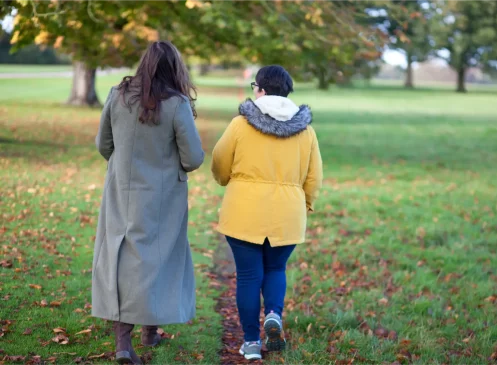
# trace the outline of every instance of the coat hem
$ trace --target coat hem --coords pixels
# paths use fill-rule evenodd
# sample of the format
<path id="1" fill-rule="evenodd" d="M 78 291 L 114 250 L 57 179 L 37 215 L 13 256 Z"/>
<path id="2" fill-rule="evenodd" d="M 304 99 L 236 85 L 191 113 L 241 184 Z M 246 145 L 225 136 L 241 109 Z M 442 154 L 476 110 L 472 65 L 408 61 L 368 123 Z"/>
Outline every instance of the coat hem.
<path id="1" fill-rule="evenodd" d="M 130 324 L 138 325 L 159 326 L 164 325 L 183 324 L 195 318 L 195 313 L 189 316 L 184 319 L 180 320 L 160 320 L 151 322 L 147 321 L 140 321 L 133 317 L 129 317 L 121 315 L 120 317 L 107 316 L 105 315 L 92 314 L 92 317 L 98 318 L 110 321 L 117 321 Z"/>
<path id="2" fill-rule="evenodd" d="M 265 236 L 261 239 L 257 239 L 252 236 L 247 236 L 231 232 L 222 228 L 218 227 L 216 231 L 226 236 L 229 236 L 241 240 L 255 244 L 263 245 L 265 240 L 267 236 Z M 297 245 L 301 244 L 305 242 L 305 238 L 306 237 L 294 240 L 286 240 L 282 241 L 270 242 L 271 246 L 274 247 L 293 245 Z"/>

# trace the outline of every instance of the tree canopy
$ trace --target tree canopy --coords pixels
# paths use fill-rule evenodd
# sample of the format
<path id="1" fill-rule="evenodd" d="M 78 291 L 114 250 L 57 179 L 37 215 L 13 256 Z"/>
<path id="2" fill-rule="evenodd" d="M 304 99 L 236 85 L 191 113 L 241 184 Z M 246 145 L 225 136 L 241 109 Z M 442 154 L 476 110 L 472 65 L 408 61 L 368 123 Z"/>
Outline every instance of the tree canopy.
<path id="1" fill-rule="evenodd" d="M 466 92 L 465 75 L 468 68 L 479 66 L 495 69 L 497 43 L 497 2 L 489 0 L 475 1 L 438 1 L 437 23 L 435 21 L 434 33 L 437 40 L 436 49 L 445 49 L 449 51 L 446 60 L 458 72 L 458 82 L 457 91 Z"/>
<path id="2" fill-rule="evenodd" d="M 412 62 L 423 62 L 433 51 L 434 40 L 431 34 L 430 29 L 433 17 L 433 4 L 428 0 L 394 0 L 384 3 L 379 3 L 369 9 L 371 16 L 368 22 L 376 23 L 379 28 L 384 30 L 388 38 L 388 47 L 405 53 L 407 64 L 405 86 L 409 88 L 414 87 L 413 83 Z"/>
<path id="3" fill-rule="evenodd" d="M 458 72 L 463 80 L 465 69 L 474 65 L 493 67 L 491 60 L 496 58 L 497 3 L 489 0 L 466 2 L 447 0 L 409 0 L 327 1 L 267 1 L 261 0 L 240 2 L 187 0 L 183 1 L 140 1 L 54 0 L 49 2 L 34 0 L 3 1 L 0 14 L 7 14 L 16 9 L 14 33 L 11 41 L 16 49 L 33 43 L 52 46 L 72 56 L 76 70 L 81 70 L 81 79 L 93 81 L 96 67 L 134 66 L 148 43 L 158 39 L 169 39 L 178 47 L 184 56 L 208 60 L 214 59 L 266 64 L 278 63 L 289 69 L 297 78 L 316 77 L 320 88 L 327 88 L 330 83 L 346 81 L 359 72 L 367 77 L 378 67 L 385 45 L 405 52 L 408 62 L 406 86 L 412 87 L 412 62 L 423 60 L 437 49 L 446 48 L 450 53 L 448 61 Z M 91 104 L 99 101 L 96 96 L 79 102 Z M 83 94 L 91 91 L 91 87 L 87 87 Z M 460 92 L 465 88 L 459 84 Z"/>

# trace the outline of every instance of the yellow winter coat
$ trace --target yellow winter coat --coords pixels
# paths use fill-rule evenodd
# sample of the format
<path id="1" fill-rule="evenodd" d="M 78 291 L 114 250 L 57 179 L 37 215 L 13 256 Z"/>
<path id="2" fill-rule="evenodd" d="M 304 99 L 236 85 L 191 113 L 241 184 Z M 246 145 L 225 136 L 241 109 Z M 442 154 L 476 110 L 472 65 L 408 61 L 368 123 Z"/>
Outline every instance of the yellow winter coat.
<path id="1" fill-rule="evenodd" d="M 308 210 L 313 210 L 313 205 L 322 182 L 322 162 L 315 130 L 309 125 L 313 119 L 310 109 L 306 106 L 298 107 L 286 98 L 275 96 L 264 96 L 254 101 L 248 100 L 239 106 L 240 116 L 234 118 L 213 150 L 212 169 L 213 175 L 219 184 L 227 187 L 220 213 L 218 231 L 225 235 L 256 244 L 263 244 L 267 237 L 272 247 L 304 243 Z"/>

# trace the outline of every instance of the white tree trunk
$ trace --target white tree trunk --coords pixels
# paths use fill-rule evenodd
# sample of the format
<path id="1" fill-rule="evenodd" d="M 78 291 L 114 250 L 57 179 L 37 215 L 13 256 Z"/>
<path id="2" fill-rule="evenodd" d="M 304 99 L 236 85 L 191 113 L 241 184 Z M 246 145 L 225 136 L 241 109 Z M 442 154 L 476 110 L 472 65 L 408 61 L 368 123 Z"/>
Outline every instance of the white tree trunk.
<path id="1" fill-rule="evenodd" d="M 68 105 L 83 106 L 99 106 L 101 105 L 98 99 L 95 88 L 96 68 L 90 68 L 84 63 L 76 60 L 73 64 L 73 80 L 71 94 L 67 102 Z"/>

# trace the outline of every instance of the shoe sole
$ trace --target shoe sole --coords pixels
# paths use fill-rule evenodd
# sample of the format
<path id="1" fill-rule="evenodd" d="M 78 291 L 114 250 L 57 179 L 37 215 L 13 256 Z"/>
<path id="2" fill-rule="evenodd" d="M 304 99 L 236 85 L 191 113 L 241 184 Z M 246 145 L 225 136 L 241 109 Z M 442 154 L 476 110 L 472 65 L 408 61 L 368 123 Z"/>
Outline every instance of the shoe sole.
<path id="1" fill-rule="evenodd" d="M 266 340 L 265 344 L 266 344 L 267 351 L 271 352 L 276 351 L 281 351 L 285 350 L 286 346 L 286 341 L 281 337 L 282 332 L 282 328 L 278 321 L 274 319 L 268 319 L 264 324 L 264 328 L 266 336 Z"/>
<path id="2" fill-rule="evenodd" d="M 131 354 L 127 351 L 121 351 L 117 353 L 116 354 L 116 360 L 119 365 L 140 365 L 144 364 L 140 361 L 139 363 L 133 362 L 133 360 L 131 358 Z"/>
<path id="3" fill-rule="evenodd" d="M 245 352 L 241 350 L 239 352 L 245 359 L 250 360 L 257 360 L 262 359 L 262 356 L 258 354 L 245 354 Z"/>
<path id="4" fill-rule="evenodd" d="M 116 362 L 119 364 L 132 364 L 133 362 L 131 358 L 131 354 L 127 351 L 116 352 Z"/>

